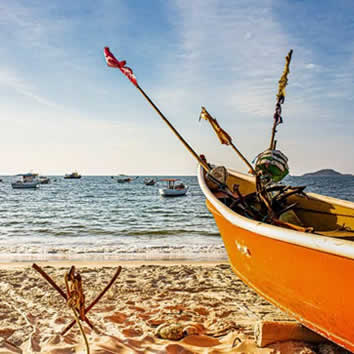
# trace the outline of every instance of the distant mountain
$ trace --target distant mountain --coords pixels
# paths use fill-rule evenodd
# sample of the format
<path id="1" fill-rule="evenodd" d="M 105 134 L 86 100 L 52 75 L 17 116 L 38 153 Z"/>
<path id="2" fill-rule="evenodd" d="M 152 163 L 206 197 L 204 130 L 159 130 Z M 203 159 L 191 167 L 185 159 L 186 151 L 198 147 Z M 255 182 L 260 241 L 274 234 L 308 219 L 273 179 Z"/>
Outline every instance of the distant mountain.
<path id="1" fill-rule="evenodd" d="M 318 171 L 304 174 L 302 177 L 326 177 L 343 176 L 354 176 L 350 174 L 343 174 L 332 169 L 323 169 Z"/>

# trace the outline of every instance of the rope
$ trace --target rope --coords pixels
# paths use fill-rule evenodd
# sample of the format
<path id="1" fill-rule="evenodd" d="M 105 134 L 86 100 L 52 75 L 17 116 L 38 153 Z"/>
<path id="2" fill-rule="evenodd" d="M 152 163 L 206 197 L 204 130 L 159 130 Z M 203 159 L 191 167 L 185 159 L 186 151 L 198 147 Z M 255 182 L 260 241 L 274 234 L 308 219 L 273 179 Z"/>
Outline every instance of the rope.
<path id="1" fill-rule="evenodd" d="M 65 273 L 65 282 L 68 294 L 67 305 L 72 309 L 75 319 L 75 320 L 79 327 L 81 334 L 84 339 L 85 344 L 86 348 L 86 353 L 88 354 L 90 353 L 89 344 L 87 338 L 80 321 L 85 319 L 85 297 L 83 293 L 81 277 L 79 273 L 75 273 L 75 268 L 74 265 L 66 275 Z"/>
<path id="2" fill-rule="evenodd" d="M 79 318 L 75 309 L 76 308 L 71 307 L 72 310 L 77 324 L 78 324 L 81 334 L 84 339 L 85 344 L 86 348 L 86 353 L 89 354 L 90 354 L 89 344 L 85 333 L 81 324 L 80 318 Z"/>

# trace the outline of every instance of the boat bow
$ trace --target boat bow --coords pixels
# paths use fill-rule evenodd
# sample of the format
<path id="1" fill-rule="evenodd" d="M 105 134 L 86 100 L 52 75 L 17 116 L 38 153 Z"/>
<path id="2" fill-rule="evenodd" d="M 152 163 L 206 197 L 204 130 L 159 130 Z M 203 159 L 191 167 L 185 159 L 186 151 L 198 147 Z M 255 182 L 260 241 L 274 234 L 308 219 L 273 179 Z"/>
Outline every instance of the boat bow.
<path id="1" fill-rule="evenodd" d="M 268 224 L 253 220 L 238 214 L 229 208 L 219 200 L 214 195 L 209 188 L 205 180 L 205 174 L 203 168 L 199 166 L 198 171 L 198 181 L 203 193 L 210 204 L 214 207 L 216 211 L 231 223 L 239 226 L 245 229 L 260 235 L 281 241 L 287 242 L 324 252 L 338 255 L 354 259 L 354 245 L 352 241 L 348 241 L 341 239 L 337 239 L 304 232 L 295 231 L 281 227 Z M 354 212 L 354 203 L 312 193 L 307 193 L 308 197 L 321 201 L 339 204 L 344 207 L 352 208 Z M 231 174 L 237 176 L 254 184 L 255 178 L 230 169 Z"/>
<path id="2" fill-rule="evenodd" d="M 354 304 L 351 297 L 354 292 L 354 241 L 297 231 L 256 221 L 238 214 L 221 202 L 209 188 L 203 170 L 199 167 L 198 176 L 199 184 L 207 200 L 207 206 L 214 217 L 222 238 L 233 270 L 244 282 L 269 301 L 291 315 L 306 326 L 349 350 L 354 351 Z M 314 205 L 321 205 L 325 203 L 332 203 L 334 210 L 347 210 L 346 220 L 354 220 L 354 203 L 326 197 L 315 194 L 308 194 L 310 201 L 314 201 Z M 228 169 L 229 174 L 252 185 L 254 178 Z"/>

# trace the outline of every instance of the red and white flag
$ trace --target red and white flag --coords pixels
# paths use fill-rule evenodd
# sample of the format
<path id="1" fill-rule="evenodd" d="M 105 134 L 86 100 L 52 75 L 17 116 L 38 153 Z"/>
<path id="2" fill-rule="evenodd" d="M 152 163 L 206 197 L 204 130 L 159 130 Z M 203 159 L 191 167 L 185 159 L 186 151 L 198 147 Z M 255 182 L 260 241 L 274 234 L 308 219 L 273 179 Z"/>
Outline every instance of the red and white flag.
<path id="1" fill-rule="evenodd" d="M 126 65 L 126 61 L 125 60 L 121 61 L 118 61 L 111 52 L 110 53 L 109 47 L 105 47 L 104 50 L 104 55 L 108 66 L 114 68 L 118 68 L 123 74 L 127 76 L 132 83 L 136 86 L 138 86 L 137 80 L 131 68 L 124 66 Z"/>

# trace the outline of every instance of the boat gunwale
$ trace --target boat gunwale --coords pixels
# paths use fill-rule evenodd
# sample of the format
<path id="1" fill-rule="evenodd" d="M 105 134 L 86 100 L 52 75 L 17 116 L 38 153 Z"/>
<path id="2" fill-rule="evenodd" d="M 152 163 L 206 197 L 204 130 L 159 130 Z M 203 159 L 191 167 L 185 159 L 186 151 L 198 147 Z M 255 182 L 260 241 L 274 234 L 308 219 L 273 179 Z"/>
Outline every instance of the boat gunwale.
<path id="1" fill-rule="evenodd" d="M 198 181 L 202 191 L 207 199 L 220 214 L 228 221 L 232 224 L 262 236 L 289 243 L 323 252 L 354 259 L 354 242 L 345 240 L 328 237 L 287 229 L 280 227 L 253 220 L 236 213 L 216 198 L 207 185 L 205 181 L 203 168 L 199 164 L 198 169 Z M 313 193 L 306 193 L 311 199 L 333 203 L 345 207 L 354 208 L 354 203 Z M 229 169 L 228 170 L 232 175 L 253 182 L 254 177 Z"/>

